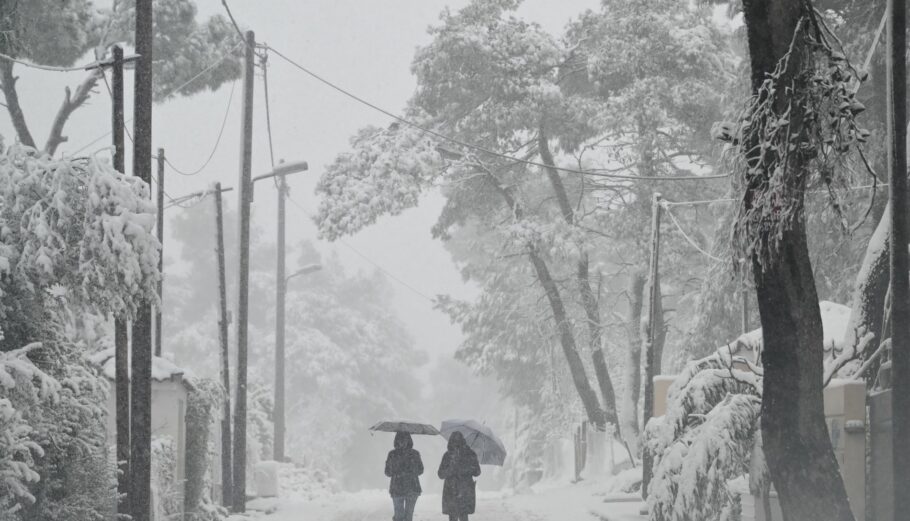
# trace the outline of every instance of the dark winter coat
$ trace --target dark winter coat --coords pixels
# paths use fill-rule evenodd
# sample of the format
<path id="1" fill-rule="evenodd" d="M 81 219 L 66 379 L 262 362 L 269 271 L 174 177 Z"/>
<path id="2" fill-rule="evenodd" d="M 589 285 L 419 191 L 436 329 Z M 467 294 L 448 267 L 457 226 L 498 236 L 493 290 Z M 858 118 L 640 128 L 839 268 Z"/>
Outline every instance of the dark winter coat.
<path id="1" fill-rule="evenodd" d="M 477 456 L 468 446 L 462 434 L 456 431 L 449 439 L 448 448 L 442 459 L 438 472 L 439 478 L 444 480 L 444 485 L 442 501 L 442 510 L 444 515 L 457 516 L 474 514 L 476 504 L 475 483 L 474 477 L 479 476 L 481 472 Z"/>
<path id="2" fill-rule="evenodd" d="M 396 434 L 394 444 L 395 448 L 388 453 L 385 468 L 385 475 L 391 478 L 389 492 L 392 497 L 417 496 L 422 492 L 418 476 L 422 474 L 424 469 L 419 452 L 413 448 L 413 442 L 409 434 L 401 432 Z"/>

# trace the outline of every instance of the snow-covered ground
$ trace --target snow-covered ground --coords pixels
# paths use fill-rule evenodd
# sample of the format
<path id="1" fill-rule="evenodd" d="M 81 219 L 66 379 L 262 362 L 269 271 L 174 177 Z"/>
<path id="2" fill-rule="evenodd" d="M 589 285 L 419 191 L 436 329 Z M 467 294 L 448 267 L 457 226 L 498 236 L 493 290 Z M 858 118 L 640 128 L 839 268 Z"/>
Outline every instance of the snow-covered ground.
<path id="1" fill-rule="evenodd" d="M 471 521 L 640 521 L 646 518 L 637 514 L 642 503 L 636 495 L 607 493 L 602 492 L 607 489 L 604 482 L 583 482 L 576 484 L 552 484 L 536 487 L 533 492 L 522 494 L 479 493 L 476 514 L 470 517 Z M 249 503 L 250 515 L 262 521 L 297 521 L 307 519 L 326 521 L 386 521 L 392 517 L 392 506 L 387 492 L 380 490 L 373 490 L 354 493 L 341 493 L 312 500 L 287 498 L 261 499 Z M 418 500 L 414 517 L 415 521 L 437 521 L 445 518 L 441 513 L 441 500 L 438 494 L 426 494 Z"/>

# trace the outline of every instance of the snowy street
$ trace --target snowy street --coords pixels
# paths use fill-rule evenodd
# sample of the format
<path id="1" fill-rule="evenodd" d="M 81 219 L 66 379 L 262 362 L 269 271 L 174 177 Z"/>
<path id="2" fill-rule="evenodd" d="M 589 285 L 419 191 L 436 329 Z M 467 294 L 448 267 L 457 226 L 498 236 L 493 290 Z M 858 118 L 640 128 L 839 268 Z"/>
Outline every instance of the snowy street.
<path id="1" fill-rule="evenodd" d="M 471 521 L 639 521 L 645 518 L 637 514 L 640 503 L 635 495 L 610 494 L 609 502 L 605 502 L 606 496 L 595 491 L 601 487 L 593 483 L 583 483 L 576 485 L 564 485 L 545 488 L 536 493 L 513 495 L 482 493 L 478 496 L 476 513 L 470 517 Z M 387 492 L 379 490 L 344 493 L 313 500 L 277 499 L 261 499 L 250 502 L 251 515 L 263 521 L 294 521 L 314 519 L 329 521 L 388 521 L 392 516 L 392 506 Z M 425 494 L 418 500 L 413 521 L 437 521 L 447 519 L 441 514 L 439 494 Z"/>
<path id="2" fill-rule="evenodd" d="M 0 0 L 0 521 L 779 521 L 910 521 L 910 216 L 907 0 L 271 0 Z"/>
<path id="3" fill-rule="evenodd" d="M 540 517 L 530 512 L 523 510 L 516 510 L 514 506 L 499 498 L 483 498 L 478 500 L 477 513 L 471 519 L 477 521 L 543 521 Z M 375 500 L 365 501 L 349 508 L 344 507 L 329 518 L 333 521 L 387 521 L 391 516 L 391 504 L 387 498 L 376 497 Z M 440 497 L 434 494 L 421 497 L 417 504 L 414 517 L 415 521 L 430 521 L 444 518 L 440 512 Z M 294 512 L 290 510 L 288 517 L 278 516 L 275 521 L 292 521 Z"/>

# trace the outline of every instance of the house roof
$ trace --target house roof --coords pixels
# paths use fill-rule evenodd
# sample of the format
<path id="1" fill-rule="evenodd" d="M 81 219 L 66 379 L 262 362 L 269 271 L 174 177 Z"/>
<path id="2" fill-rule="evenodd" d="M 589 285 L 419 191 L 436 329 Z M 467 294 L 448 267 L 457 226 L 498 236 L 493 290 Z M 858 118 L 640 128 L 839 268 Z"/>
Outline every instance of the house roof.
<path id="1" fill-rule="evenodd" d="M 191 371 L 180 367 L 165 358 L 154 356 L 152 360 L 152 380 L 161 382 L 168 381 L 178 381 L 184 384 L 189 390 L 195 387 L 192 382 L 194 377 Z M 109 379 L 113 380 L 115 377 L 115 350 L 112 348 L 94 353 L 88 357 L 89 361 L 101 369 L 102 373 Z"/>

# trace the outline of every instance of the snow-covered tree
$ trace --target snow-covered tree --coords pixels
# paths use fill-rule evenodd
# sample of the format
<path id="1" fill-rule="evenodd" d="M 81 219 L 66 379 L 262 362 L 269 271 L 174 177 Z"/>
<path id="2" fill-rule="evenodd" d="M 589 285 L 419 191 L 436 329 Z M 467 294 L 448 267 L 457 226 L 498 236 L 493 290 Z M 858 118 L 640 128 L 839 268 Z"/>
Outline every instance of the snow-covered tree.
<path id="1" fill-rule="evenodd" d="M 355 232 L 385 214 L 395 214 L 418 203 L 422 193 L 440 188 L 448 201 L 432 232 L 442 240 L 485 243 L 486 253 L 460 263 L 466 276 L 488 289 L 490 303 L 506 298 L 493 288 L 494 272 L 516 272 L 514 287 L 526 287 L 538 321 L 547 320 L 588 420 L 600 426 L 618 421 L 614 383 L 619 365 L 608 350 L 619 346 L 608 326 L 615 320 L 604 304 L 629 277 L 628 266 L 641 266 L 646 255 L 641 215 L 648 213 L 653 184 L 599 179 L 598 174 L 669 177 L 702 172 L 710 147 L 708 131 L 713 114 L 724 104 L 714 72 L 728 82 L 732 62 L 725 50 L 725 37 L 705 10 L 677 2 L 663 2 L 656 17 L 647 2 L 627 0 L 606 3 L 601 11 L 585 13 L 558 39 L 515 14 L 520 1 L 476 0 L 457 12 L 445 11 L 440 24 L 429 29 L 434 41 L 417 51 L 411 68 L 419 84 L 404 113 L 409 119 L 457 141 L 451 142 L 401 123 L 362 130 L 352 141 L 352 151 L 338 156 L 321 180 L 318 191 L 324 196 L 317 222 L 328 239 Z M 637 430 L 638 391 L 633 389 L 627 401 L 630 430 Z M 638 380 L 640 357 L 633 357 L 628 363 L 627 391 Z M 620 331 L 638 351 L 638 319 Z M 558 167 L 571 167 L 591 175 L 564 173 Z M 661 34 L 661 39 L 642 38 L 640 34 Z M 518 272 L 513 257 L 525 264 Z M 499 328 L 524 327 L 505 322 Z M 508 156 L 536 163 L 507 160 Z"/>
<path id="2" fill-rule="evenodd" d="M 98 59 L 106 58 L 111 44 L 133 44 L 135 13 L 134 3 L 124 0 L 115 0 L 102 6 L 91 0 L 1 0 L 0 5 L 0 28 L 5 37 L 0 42 L 0 53 L 19 59 L 50 66 L 71 66 L 91 52 Z M 154 53 L 154 93 L 159 102 L 169 95 L 190 95 L 208 89 L 213 89 L 240 76 L 239 36 L 226 18 L 217 15 L 203 22 L 197 21 L 197 9 L 194 0 L 155 0 Z M 20 104 L 16 84 L 15 63 L 0 59 L 0 86 L 5 96 L 7 110 L 21 144 L 41 150 L 52 156 L 60 145 L 68 140 L 63 131 L 70 116 L 91 98 L 102 78 L 100 69 L 91 70 L 74 90 L 67 89 L 46 141 L 41 145 L 32 135 L 25 113 L 28 109 Z M 225 54 L 230 55 L 206 75 L 176 92 L 173 91 L 205 68 L 214 64 Z"/>
<path id="3" fill-rule="evenodd" d="M 151 232 L 155 210 L 147 198 L 148 186 L 114 171 L 109 164 L 90 159 L 55 160 L 22 147 L 13 147 L 0 154 L 0 304 L 0 352 L 3 358 L 0 392 L 4 426 L 10 437 L 0 436 L 0 458 L 14 462 L 6 470 L 13 492 L 2 495 L 12 519 L 99 519 L 115 503 L 112 496 L 113 468 L 107 466 L 102 405 L 107 387 L 84 355 L 107 345 L 104 316 L 109 313 L 132 314 L 141 300 L 155 300 L 158 244 Z"/>
<path id="4" fill-rule="evenodd" d="M 142 298 L 155 302 L 159 244 L 151 232 L 154 222 L 154 206 L 148 199 L 148 186 L 137 179 L 116 172 L 110 164 L 92 159 L 71 159 L 57 160 L 35 155 L 26 148 L 12 147 L 0 155 L 0 266 L 5 276 L 0 283 L 0 317 L 4 322 L 5 341 L 14 348 L 29 342 L 29 331 L 39 326 L 30 320 L 27 308 L 39 309 L 51 294 L 48 289 L 64 295 L 74 305 L 98 314 L 111 313 L 131 315 Z"/>

